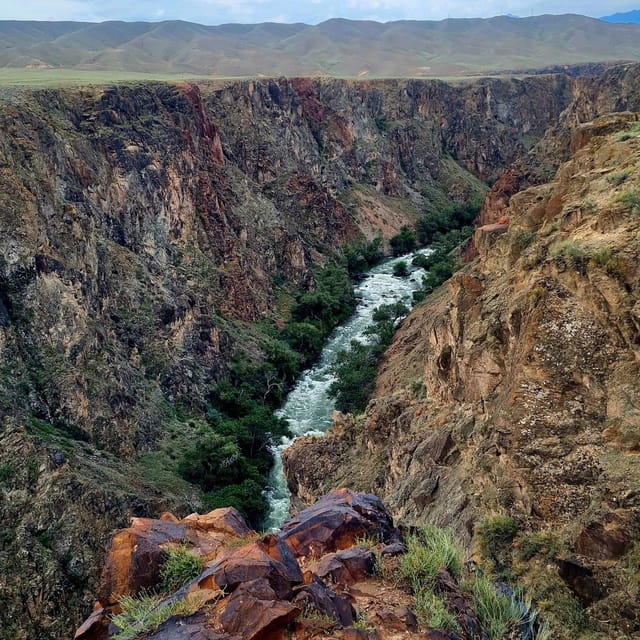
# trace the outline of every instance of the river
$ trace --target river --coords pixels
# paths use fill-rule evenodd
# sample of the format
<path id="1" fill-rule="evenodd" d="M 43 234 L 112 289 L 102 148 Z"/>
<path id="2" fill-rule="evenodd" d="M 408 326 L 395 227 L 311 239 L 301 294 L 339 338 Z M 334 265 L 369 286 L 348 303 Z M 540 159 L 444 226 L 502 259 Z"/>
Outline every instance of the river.
<path id="1" fill-rule="evenodd" d="M 267 494 L 269 509 L 264 525 L 265 530 L 277 530 L 289 516 L 290 497 L 282 465 L 281 452 L 292 443 L 294 439 L 305 435 L 322 434 L 331 426 L 334 403 L 327 395 L 328 388 L 334 379 L 330 371 L 340 351 L 348 348 L 352 340 L 366 340 L 365 329 L 371 324 L 374 310 L 381 305 L 404 301 L 410 308 L 413 291 L 419 289 L 424 271 L 410 266 L 413 254 L 386 260 L 372 268 L 356 287 L 357 308 L 351 318 L 335 329 L 329 338 L 317 363 L 302 373 L 277 415 L 287 419 L 294 438 L 283 438 L 281 443 L 274 448 L 275 463 L 269 477 Z M 393 268 L 399 261 L 405 261 L 411 272 L 406 278 L 393 276 Z M 424 249 L 419 253 L 429 253 L 430 249 Z"/>

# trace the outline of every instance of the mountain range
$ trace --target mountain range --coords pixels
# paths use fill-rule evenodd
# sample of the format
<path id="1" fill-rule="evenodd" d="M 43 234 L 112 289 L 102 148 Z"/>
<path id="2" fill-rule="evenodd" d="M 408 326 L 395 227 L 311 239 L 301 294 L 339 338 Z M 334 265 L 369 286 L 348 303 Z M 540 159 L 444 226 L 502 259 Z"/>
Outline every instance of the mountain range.
<path id="1" fill-rule="evenodd" d="M 601 20 L 611 23 L 626 24 L 640 24 L 640 10 L 632 10 L 632 11 L 621 13 L 617 13 L 607 16 L 601 18 Z"/>
<path id="2" fill-rule="evenodd" d="M 440 21 L 401 21 L 385 23 L 333 19 L 316 25 L 264 23 L 209 26 L 179 21 L 151 23 L 104 22 L 100 23 L 0 21 L 0 67 L 10 70 L 31 69 L 64 69 L 130 72 L 153 74 L 192 74 L 224 77 L 263 76 L 407 77 L 451 76 L 615 60 L 640 60 L 640 27 L 626 24 L 607 24 L 592 18 L 570 14 L 559 16 L 546 15 L 520 19 L 503 16 L 486 19 L 452 19 Z"/>

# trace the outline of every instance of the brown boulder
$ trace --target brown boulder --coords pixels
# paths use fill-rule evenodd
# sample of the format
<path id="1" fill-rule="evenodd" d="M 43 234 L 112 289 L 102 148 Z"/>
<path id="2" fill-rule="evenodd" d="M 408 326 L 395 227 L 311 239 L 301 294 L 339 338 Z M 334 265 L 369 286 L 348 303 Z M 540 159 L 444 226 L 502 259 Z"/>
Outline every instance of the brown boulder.
<path id="1" fill-rule="evenodd" d="M 188 618 L 172 617 L 164 623 L 154 632 L 149 636 L 147 636 L 147 640 L 232 640 L 229 636 L 220 634 L 209 628 L 209 622 L 205 613 L 199 613 Z"/>
<path id="2" fill-rule="evenodd" d="M 560 576 L 583 604 L 588 605 L 603 597 L 604 593 L 602 588 L 594 578 L 592 569 L 576 557 L 569 557 L 558 561 L 559 573 Z"/>
<path id="3" fill-rule="evenodd" d="M 279 536 L 291 549 L 296 557 L 308 556 L 319 557 L 328 552 L 351 547 L 355 544 L 358 538 L 369 536 L 386 541 L 390 538 L 394 530 L 391 516 L 377 496 L 363 493 L 355 493 L 347 489 L 337 489 L 324 496 L 315 504 L 303 510 L 296 516 L 285 523 Z"/>
<path id="4" fill-rule="evenodd" d="M 330 581 L 337 584 L 344 585 L 351 585 L 364 579 L 375 571 L 376 561 L 375 557 L 372 551 L 364 547 L 357 547 L 324 556 L 317 566 L 316 573 L 321 579 Z"/>
<path id="5" fill-rule="evenodd" d="M 300 607 L 302 611 L 306 612 L 315 611 L 332 619 L 338 624 L 342 626 L 349 626 L 353 624 L 355 620 L 355 613 L 353 608 L 349 601 L 345 598 L 340 596 L 322 582 L 317 576 L 314 575 L 310 583 L 297 589 L 293 602 Z"/>
<path id="6" fill-rule="evenodd" d="M 262 578 L 242 584 L 227 598 L 223 602 L 224 607 L 219 614 L 218 619 L 225 632 L 238 636 L 244 640 L 265 640 L 277 637 L 277 633 L 284 630 L 290 622 L 301 613 L 301 609 L 294 604 L 281 600 L 266 579 Z"/>
<path id="7" fill-rule="evenodd" d="M 410 609 L 406 606 L 399 606 L 392 609 L 384 607 L 377 608 L 372 614 L 371 620 L 378 626 L 382 627 L 386 630 L 393 631 L 415 631 L 417 627 L 417 621 L 416 617 Z"/>
<path id="8" fill-rule="evenodd" d="M 215 510 L 203 516 L 193 514 L 178 522 L 169 514 L 163 514 L 162 519 L 133 518 L 130 527 L 116 533 L 111 542 L 102 574 L 98 600 L 102 606 L 114 605 L 124 595 L 132 595 L 145 588 L 154 588 L 160 580 L 160 571 L 165 558 L 166 549 L 187 542 L 196 554 L 206 556 L 214 555 L 230 540 L 247 535 L 250 530 L 238 512 L 231 508 Z"/>
<path id="9" fill-rule="evenodd" d="M 441 571 L 436 577 L 434 587 L 435 591 L 441 594 L 448 610 L 453 614 L 464 633 L 466 637 L 475 638 L 486 638 L 479 621 L 472 609 L 468 600 L 453 576 L 447 571 Z M 433 640 L 437 640 L 434 636 Z"/>
<path id="10" fill-rule="evenodd" d="M 297 562 L 288 547 L 274 535 L 267 535 L 262 539 L 238 549 L 224 558 L 213 562 L 195 581 L 200 589 L 213 589 L 217 587 L 229 591 L 233 591 L 243 583 L 264 579 L 276 594 L 278 599 L 288 599 L 292 593 L 292 584 L 302 583 L 303 577 Z"/>

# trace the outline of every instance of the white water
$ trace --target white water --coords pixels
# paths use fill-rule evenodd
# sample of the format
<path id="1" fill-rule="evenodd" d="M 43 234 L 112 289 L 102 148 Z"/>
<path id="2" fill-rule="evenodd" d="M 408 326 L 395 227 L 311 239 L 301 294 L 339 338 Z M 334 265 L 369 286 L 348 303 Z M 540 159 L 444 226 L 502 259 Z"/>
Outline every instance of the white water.
<path id="1" fill-rule="evenodd" d="M 331 426 L 334 401 L 328 397 L 327 391 L 334 378 L 330 372 L 339 351 L 347 349 L 353 339 L 365 341 L 364 330 L 371 324 L 374 310 L 381 305 L 403 301 L 410 309 L 412 292 L 419 289 L 424 271 L 410 266 L 413 254 L 387 260 L 373 268 L 356 287 L 355 292 L 358 302 L 354 315 L 342 325 L 335 329 L 324 348 L 316 365 L 302 373 L 295 386 L 288 395 L 285 404 L 276 414 L 287 419 L 294 438 L 283 438 L 281 444 L 274 448 L 275 463 L 268 479 L 269 488 L 266 493 L 269 504 L 269 510 L 265 522 L 264 530 L 276 530 L 289 517 L 290 497 L 283 471 L 281 452 L 292 443 L 295 438 L 305 435 L 322 434 Z M 404 259 L 412 273 L 407 277 L 393 277 L 393 266 Z M 430 253 L 429 248 L 420 253 Z"/>

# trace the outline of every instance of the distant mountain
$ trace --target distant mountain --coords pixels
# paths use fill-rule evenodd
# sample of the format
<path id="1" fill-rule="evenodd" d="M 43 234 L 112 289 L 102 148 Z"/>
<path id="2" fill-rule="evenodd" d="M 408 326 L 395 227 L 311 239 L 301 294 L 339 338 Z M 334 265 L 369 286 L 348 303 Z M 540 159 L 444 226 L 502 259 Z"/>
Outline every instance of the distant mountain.
<path id="1" fill-rule="evenodd" d="M 626 24 L 640 24 L 640 10 L 633 10 L 628 12 L 622 13 L 618 13 L 607 16 L 600 18 L 600 20 L 611 23 Z"/>
<path id="2" fill-rule="evenodd" d="M 235 24 L 208 26 L 178 21 L 154 23 L 105 22 L 101 23 L 0 21 L 0 68 L 57 68 L 154 73 L 185 73 L 226 76 L 322 75 L 356 77 L 406 77 L 447 76 L 603 61 L 640 59 L 640 27 L 634 25 L 604 24 L 598 20 L 577 15 L 545 16 L 525 18 L 455 19 L 440 21 L 401 21 L 385 23 L 334 19 L 316 25 L 267 23 L 247 25 Z"/>

